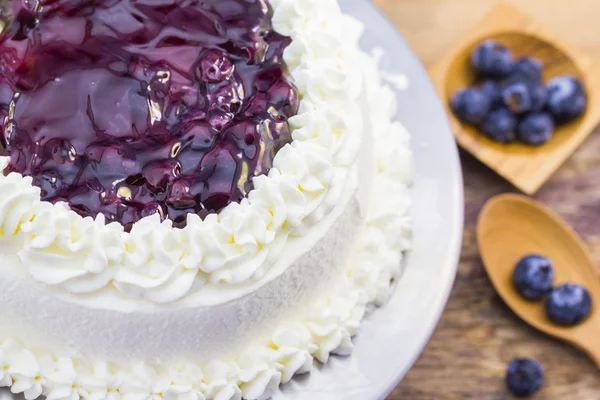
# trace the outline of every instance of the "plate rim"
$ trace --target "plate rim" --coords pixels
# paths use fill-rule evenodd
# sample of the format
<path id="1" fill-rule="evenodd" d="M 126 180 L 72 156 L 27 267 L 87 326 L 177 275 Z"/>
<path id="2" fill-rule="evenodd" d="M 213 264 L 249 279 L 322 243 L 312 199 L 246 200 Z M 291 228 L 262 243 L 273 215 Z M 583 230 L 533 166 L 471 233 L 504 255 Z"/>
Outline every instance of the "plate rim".
<path id="1" fill-rule="evenodd" d="M 464 181 L 457 142 L 452 131 L 450 121 L 425 66 L 418 57 L 411 46 L 385 13 L 371 0 L 360 0 L 365 3 L 369 3 L 382 22 L 397 33 L 397 40 L 403 43 L 406 50 L 406 56 L 412 58 L 411 62 L 420 65 L 419 73 L 425 76 L 420 82 L 432 93 L 431 99 L 436 101 L 430 107 L 437 109 L 436 114 L 443 116 L 445 135 L 451 138 L 453 143 L 452 154 L 453 173 L 456 180 L 455 190 L 451 195 L 454 208 L 452 213 L 455 218 L 452 239 L 453 243 L 448 243 L 448 251 L 447 272 L 451 277 L 445 281 L 436 309 L 430 317 L 425 328 L 426 334 L 421 337 L 418 349 L 414 351 L 407 364 L 399 367 L 395 377 L 387 382 L 387 386 L 379 398 L 384 399 L 393 392 L 421 356 L 426 347 L 429 343 L 438 325 L 445 310 L 457 276 L 462 247 L 465 214 L 464 205 Z M 410 268 L 412 252 L 409 252 L 406 268 Z M 410 131 L 412 139 L 415 132 Z"/>

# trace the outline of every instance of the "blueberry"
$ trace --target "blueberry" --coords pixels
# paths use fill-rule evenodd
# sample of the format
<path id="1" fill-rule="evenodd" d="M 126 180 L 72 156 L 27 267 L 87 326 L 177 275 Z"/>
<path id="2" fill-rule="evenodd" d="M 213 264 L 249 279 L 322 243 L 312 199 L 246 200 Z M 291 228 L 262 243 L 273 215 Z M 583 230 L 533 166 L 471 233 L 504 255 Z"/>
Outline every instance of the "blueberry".
<path id="1" fill-rule="evenodd" d="M 41 189 L 40 196 L 43 201 L 48 201 L 59 196 L 62 188 L 63 188 L 63 180 L 59 173 L 55 171 L 49 171 L 44 173 L 33 178 L 33 184 Z"/>
<path id="2" fill-rule="evenodd" d="M 544 369 L 537 361 L 530 359 L 515 359 L 509 364 L 506 375 L 506 383 L 511 393 L 518 397 L 527 397 L 532 395 L 540 389 L 544 382 Z"/>
<path id="3" fill-rule="evenodd" d="M 500 108 L 491 112 L 484 121 L 481 126 L 481 131 L 492 140 L 499 143 L 509 143 L 515 141 L 517 137 L 516 135 L 517 119 L 507 108 Z"/>
<path id="4" fill-rule="evenodd" d="M 473 52 L 471 55 L 471 64 L 479 76 L 484 78 L 499 79 L 506 77 L 510 72 L 513 61 L 513 56 L 509 49 L 494 40 L 486 40 L 479 45 Z"/>
<path id="5" fill-rule="evenodd" d="M 516 114 L 524 113 L 530 111 L 533 105 L 529 89 L 527 84 L 523 82 L 518 81 L 508 84 L 502 91 L 502 96 L 504 104 L 508 107 L 510 111 Z"/>
<path id="6" fill-rule="evenodd" d="M 546 112 L 537 112 L 526 115 L 519 124 L 518 129 L 518 137 L 520 141 L 526 144 L 534 146 L 539 146 L 548 142 L 553 137 L 555 126 L 552 115 Z"/>
<path id="7" fill-rule="evenodd" d="M 548 97 L 547 88 L 540 82 L 529 82 L 520 76 L 513 76 L 504 83 L 502 91 L 502 99 L 504 104 L 515 114 L 522 114 L 534 111 L 539 111 L 543 109 Z"/>
<path id="8" fill-rule="evenodd" d="M 228 58 L 226 54 L 216 50 L 210 50 L 200 61 L 197 72 L 198 78 L 202 81 L 208 83 L 217 83 L 229 79 L 234 69 L 232 61 Z"/>
<path id="9" fill-rule="evenodd" d="M 560 76 L 551 80 L 548 85 L 548 94 L 547 107 L 554 116 L 557 123 L 568 123 L 583 114 L 587 106 L 587 96 L 584 88 L 581 82 L 572 76 Z"/>
<path id="10" fill-rule="evenodd" d="M 521 57 L 512 65 L 510 73 L 511 77 L 517 77 L 527 82 L 532 83 L 541 83 L 543 76 L 543 67 L 541 61 L 535 58 L 529 57 Z"/>
<path id="11" fill-rule="evenodd" d="M 546 104 L 548 97 L 548 91 L 545 85 L 542 82 L 530 83 L 529 88 L 532 104 L 531 111 L 541 111 Z"/>
<path id="12" fill-rule="evenodd" d="M 490 100 L 480 90 L 472 88 L 467 88 L 456 93 L 451 101 L 451 107 L 456 116 L 464 122 L 476 125 L 480 123 L 487 115 L 490 109 Z"/>
<path id="13" fill-rule="evenodd" d="M 546 302 L 546 312 L 550 320 L 554 323 L 561 326 L 571 326 L 576 325 L 582 322 L 588 317 L 591 312 L 592 306 L 592 300 L 590 294 L 584 287 L 571 283 L 567 283 L 553 289 L 548 295 Z"/>
<path id="14" fill-rule="evenodd" d="M 494 81 L 490 80 L 486 80 L 480 85 L 479 90 L 487 96 L 490 102 L 491 108 L 495 108 L 502 105 L 502 93 L 500 85 Z"/>
<path id="15" fill-rule="evenodd" d="M 554 268 L 552 263 L 548 258 L 538 255 L 529 255 L 524 257 L 517 263 L 512 276 L 513 283 L 518 292 L 525 298 L 529 300 L 538 300 L 551 290 L 554 278 Z"/>

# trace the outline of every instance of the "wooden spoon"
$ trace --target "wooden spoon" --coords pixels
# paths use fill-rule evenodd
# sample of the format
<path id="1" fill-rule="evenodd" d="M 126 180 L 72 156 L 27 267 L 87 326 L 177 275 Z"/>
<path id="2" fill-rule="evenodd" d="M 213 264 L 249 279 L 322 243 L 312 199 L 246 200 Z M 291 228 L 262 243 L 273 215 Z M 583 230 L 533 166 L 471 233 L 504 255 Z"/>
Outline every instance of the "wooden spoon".
<path id="1" fill-rule="evenodd" d="M 600 281 L 597 270 L 590 254 L 583 241 L 573 229 L 557 215 L 528 197 L 511 194 L 504 194 L 491 199 L 485 206 L 480 215 L 477 230 L 479 250 L 488 274 L 497 291 L 507 304 L 521 319 L 541 331 L 572 344 L 587 353 L 596 364 L 600 368 Z M 546 256 L 553 261 L 555 268 L 555 285 L 571 282 L 579 284 L 587 288 L 593 298 L 593 308 L 590 317 L 580 325 L 573 327 L 561 327 L 553 324 L 545 314 L 544 301 L 530 302 L 521 297 L 512 284 L 512 274 L 515 264 L 524 256 L 529 254 L 538 254 Z"/>

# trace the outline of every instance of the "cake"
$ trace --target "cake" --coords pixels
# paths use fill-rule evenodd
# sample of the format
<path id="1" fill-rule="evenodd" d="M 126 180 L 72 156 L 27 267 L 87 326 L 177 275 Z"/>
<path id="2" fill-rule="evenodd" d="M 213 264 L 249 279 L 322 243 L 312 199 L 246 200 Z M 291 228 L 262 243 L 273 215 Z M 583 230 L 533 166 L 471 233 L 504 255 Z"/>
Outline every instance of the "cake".
<path id="1" fill-rule="evenodd" d="M 403 253 L 410 245 L 410 208 L 411 154 L 408 134 L 396 117 L 395 93 L 382 83 L 376 59 L 359 50 L 362 24 L 341 12 L 335 0 L 57 0 L 19 1 L 12 1 L 12 19 L 0 40 L 0 106 L 1 118 L 0 195 L 0 385 L 31 400 L 43 395 L 50 399 L 266 399 L 295 375 L 309 372 L 317 362 L 326 363 L 331 354 L 349 355 L 361 321 L 372 305 L 384 305 L 400 273 Z"/>

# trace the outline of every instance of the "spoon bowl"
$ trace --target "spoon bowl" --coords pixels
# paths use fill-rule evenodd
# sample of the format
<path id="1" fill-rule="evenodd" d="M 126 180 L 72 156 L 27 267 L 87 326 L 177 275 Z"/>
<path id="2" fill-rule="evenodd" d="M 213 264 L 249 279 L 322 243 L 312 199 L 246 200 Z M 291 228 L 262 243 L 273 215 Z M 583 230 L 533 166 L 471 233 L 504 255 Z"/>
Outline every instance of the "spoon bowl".
<path id="1" fill-rule="evenodd" d="M 584 242 L 570 226 L 556 214 L 531 199 L 521 195 L 505 194 L 491 199 L 481 212 L 477 228 L 478 245 L 485 268 L 496 290 L 510 308 L 523 320 L 540 331 L 570 343 L 586 352 L 600 368 L 600 282 L 597 269 Z M 593 302 L 593 309 L 588 319 L 581 324 L 573 327 L 563 327 L 553 324 L 546 315 L 543 301 L 532 302 L 523 298 L 514 287 L 512 281 L 512 272 L 517 262 L 523 257 L 531 254 L 538 254 L 548 257 L 555 266 L 555 286 L 569 282 L 581 285 L 590 292 Z"/>

